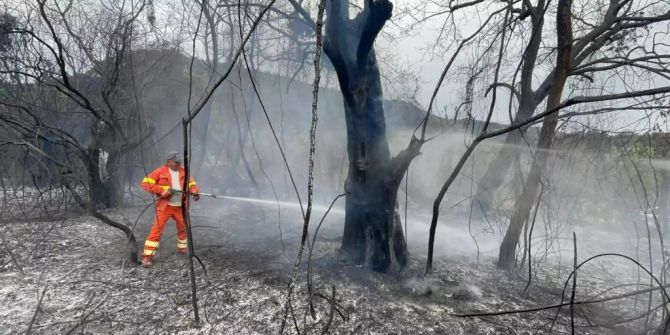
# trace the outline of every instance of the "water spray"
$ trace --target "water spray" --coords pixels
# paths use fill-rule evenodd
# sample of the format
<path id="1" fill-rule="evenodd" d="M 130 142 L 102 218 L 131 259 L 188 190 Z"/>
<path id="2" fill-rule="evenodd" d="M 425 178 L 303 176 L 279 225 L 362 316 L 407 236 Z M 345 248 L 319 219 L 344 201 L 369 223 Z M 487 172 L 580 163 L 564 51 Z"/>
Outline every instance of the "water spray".
<path id="1" fill-rule="evenodd" d="M 295 202 L 289 202 L 258 198 L 254 198 L 233 196 L 222 195 L 207 193 L 197 193 L 201 196 L 210 197 L 210 198 L 231 200 L 235 201 L 250 202 L 263 205 L 276 205 L 285 207 L 300 208 L 299 204 Z M 312 206 L 314 210 L 325 211 L 328 209 L 328 206 L 317 204 Z M 333 208 L 330 213 L 344 214 L 344 209 L 337 209 Z M 174 190 L 174 192 L 183 193 L 183 191 L 179 190 Z M 190 195 L 194 195 L 194 193 L 189 193 Z"/>

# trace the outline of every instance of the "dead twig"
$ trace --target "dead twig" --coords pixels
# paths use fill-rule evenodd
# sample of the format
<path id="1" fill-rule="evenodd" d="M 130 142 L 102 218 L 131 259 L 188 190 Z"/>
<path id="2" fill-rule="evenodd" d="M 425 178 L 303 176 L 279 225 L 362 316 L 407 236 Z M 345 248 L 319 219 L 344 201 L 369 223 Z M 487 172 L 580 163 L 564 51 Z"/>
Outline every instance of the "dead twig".
<path id="1" fill-rule="evenodd" d="M 105 302 L 110 293 L 108 291 L 103 298 L 87 312 L 83 313 L 80 317 L 79 321 L 64 334 L 68 335 L 75 331 L 78 327 L 82 325 L 85 320 L 101 305 Z"/>
<path id="2" fill-rule="evenodd" d="M 460 314 L 449 314 L 458 317 L 475 317 L 496 316 L 512 314 L 527 313 L 553 309 L 557 309 L 555 315 L 552 319 L 552 323 L 549 329 L 550 333 L 561 311 L 562 307 L 605 302 L 624 298 L 660 290 L 665 298 L 669 300 L 670 297 L 667 290 L 668 286 L 663 286 L 660 280 L 648 269 L 636 260 L 628 256 L 617 253 L 603 253 L 591 257 L 576 265 L 573 270 L 565 281 L 561 297 L 561 302 L 558 304 L 525 309 L 478 313 Z M 639 268 L 646 272 L 658 286 L 616 296 L 606 298 L 583 301 L 578 301 L 564 302 L 567 286 L 576 271 L 584 265 L 596 259 L 604 257 L 618 257 L 623 258 L 632 262 Z M 663 321 L 664 325 L 658 328 L 667 329 L 670 323 L 670 318 Z M 668 309 L 667 304 L 661 307 Z"/>
<path id="3" fill-rule="evenodd" d="M 660 290 L 665 298 L 670 300 L 667 290 L 668 286 L 663 286 L 661 282 L 652 272 L 639 262 L 631 257 L 617 253 L 603 253 L 588 258 L 577 265 L 565 281 L 563 287 L 563 291 L 561 295 L 561 301 L 559 304 L 523 309 L 480 313 L 458 314 L 450 314 L 451 316 L 462 317 L 474 317 L 495 316 L 513 314 L 537 312 L 552 309 L 557 309 L 549 330 L 551 332 L 561 310 L 565 306 L 591 304 L 620 299 L 628 297 Z M 581 301 L 564 302 L 565 298 L 565 294 L 568 284 L 577 270 L 586 264 L 594 260 L 603 257 L 620 257 L 630 261 L 647 273 L 658 286 L 651 288 L 624 294 L 607 298 Z M 664 326 L 666 330 L 670 323 L 670 319 L 665 319 Z M 667 309 L 669 306 L 662 306 Z"/>
<path id="4" fill-rule="evenodd" d="M 527 252 L 528 262 L 528 280 L 526 285 L 523 291 L 525 293 L 529 287 L 531 283 L 532 279 L 532 256 L 531 252 L 532 246 L 532 236 L 536 221 L 537 215 L 541 200 L 543 196 L 544 192 L 544 185 L 545 184 L 541 183 L 541 188 L 540 193 L 537 200 L 532 219 L 529 233 L 528 234 L 528 248 Z"/>
<path id="5" fill-rule="evenodd" d="M 12 262 L 19 272 L 22 278 L 25 277 L 25 272 L 24 272 L 22 267 L 14 254 L 15 253 L 12 253 L 10 249 L 3 233 L 0 233 L 0 239 L 7 254 L 9 255 Z"/>
<path id="6" fill-rule="evenodd" d="M 335 307 L 336 301 L 335 303 L 336 290 L 334 285 L 332 285 L 331 288 L 331 293 L 332 291 L 331 297 L 331 301 L 329 313 L 327 321 L 321 333 L 323 335 L 327 334 L 328 331 L 332 323 L 334 315 Z"/>
<path id="7" fill-rule="evenodd" d="M 307 265 L 307 281 L 309 295 L 311 296 L 312 287 L 311 272 L 311 261 L 313 253 L 313 249 L 316 242 L 317 236 L 320 229 L 325 219 L 339 198 L 345 196 L 350 193 L 345 193 L 339 195 L 333 200 L 328 208 L 322 217 L 314 232 L 312 240 L 312 244 L 310 245 L 309 250 Z"/>
<path id="8" fill-rule="evenodd" d="M 316 25 L 316 51 L 314 59 L 315 78 L 313 84 L 313 99 L 311 112 L 312 116 L 310 128 L 310 142 L 307 185 L 308 193 L 307 209 L 304 215 L 304 221 L 301 239 L 301 245 L 294 265 L 291 279 L 288 286 L 283 316 L 279 333 L 283 333 L 289 308 L 291 305 L 291 296 L 295 283 L 301 259 L 304 252 L 306 240 L 307 241 L 310 218 L 312 209 L 313 193 L 313 181 L 314 159 L 316 144 L 316 130 L 318 119 L 318 112 L 317 114 L 320 77 L 320 61 L 322 45 L 322 29 L 324 20 L 325 6 L 325 0 L 321 0 L 318 5 L 318 11 Z M 296 331 L 300 333 L 296 322 Z"/>
<path id="9" fill-rule="evenodd" d="M 555 304 L 551 305 L 541 306 L 531 308 L 490 312 L 455 314 L 448 314 L 457 317 L 476 317 L 497 316 L 515 314 L 529 313 L 536 312 L 558 308 L 570 305 L 569 301 L 568 303 Z M 661 289 L 661 287 L 654 287 L 650 288 L 644 289 L 604 298 L 581 301 L 574 301 L 572 304 L 576 306 L 581 305 L 594 304 L 607 302 L 615 300 L 623 299 L 647 293 L 656 291 Z M 670 286 L 666 286 L 666 288 L 670 288 Z"/>
<path id="10" fill-rule="evenodd" d="M 35 321 L 38 313 L 41 309 L 43 299 L 48 288 L 48 284 L 47 286 L 45 286 L 42 292 L 39 296 L 37 306 L 26 331 L 26 335 L 29 335 L 31 331 Z"/>
<path id="11" fill-rule="evenodd" d="M 77 192 L 67 179 L 70 176 L 65 175 L 62 181 L 66 188 L 68 189 L 75 200 L 80 206 L 88 211 L 90 215 L 110 226 L 119 229 L 125 234 L 128 239 L 130 250 L 130 260 L 132 264 L 138 264 L 138 251 L 136 239 L 133 231 L 127 226 L 121 223 L 115 221 L 106 215 L 97 210 L 92 203 L 87 203 Z"/>
<path id="12" fill-rule="evenodd" d="M 573 282 L 570 303 L 571 328 L 571 334 L 575 335 L 574 314 L 574 304 L 576 292 L 577 282 L 577 243 L 576 234 L 577 233 L 573 232 L 574 257 L 573 260 Z"/>

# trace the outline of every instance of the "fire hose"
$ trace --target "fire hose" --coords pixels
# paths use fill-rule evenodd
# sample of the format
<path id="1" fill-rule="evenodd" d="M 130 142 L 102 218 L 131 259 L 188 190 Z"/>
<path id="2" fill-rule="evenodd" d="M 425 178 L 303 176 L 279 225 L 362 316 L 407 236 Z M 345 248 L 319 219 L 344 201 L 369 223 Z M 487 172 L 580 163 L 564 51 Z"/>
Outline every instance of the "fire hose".
<path id="1" fill-rule="evenodd" d="M 231 197 L 220 195 L 207 193 L 203 193 L 199 192 L 197 194 L 201 196 L 209 197 L 214 198 L 222 198 L 220 199 L 227 198 L 233 198 Z M 178 193 L 185 193 L 181 190 L 174 190 L 173 188 L 173 192 Z M 189 195 L 194 195 L 197 193 L 189 193 Z"/>

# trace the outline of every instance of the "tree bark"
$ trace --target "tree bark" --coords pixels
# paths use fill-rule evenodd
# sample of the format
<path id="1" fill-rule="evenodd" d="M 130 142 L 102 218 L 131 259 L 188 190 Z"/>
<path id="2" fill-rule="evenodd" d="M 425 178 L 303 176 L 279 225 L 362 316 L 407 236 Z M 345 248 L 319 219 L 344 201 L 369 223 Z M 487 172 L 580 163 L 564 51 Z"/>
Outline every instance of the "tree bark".
<path id="1" fill-rule="evenodd" d="M 348 194 L 345 207 L 345 224 L 341 250 L 342 254 L 357 264 L 363 264 L 379 272 L 397 272 L 407 264 L 408 254 L 397 208 L 397 192 L 405 171 L 412 159 L 418 155 L 422 142 L 414 138 L 407 148 L 392 159 L 388 145 L 379 70 L 373 47 L 377 35 L 391 15 L 393 5 L 387 0 L 366 0 L 364 10 L 353 19 L 349 19 L 349 1 L 328 1 L 328 19 L 326 26 L 324 49 L 336 70 L 343 97 L 347 132 L 347 151 L 349 159 L 349 170 L 344 189 Z"/>
<path id="2" fill-rule="evenodd" d="M 385 271 L 390 268 L 398 269 L 405 265 L 407 258 L 407 253 L 402 234 L 395 233 L 401 227 L 396 204 L 396 198 L 399 184 L 395 184 L 388 178 L 390 171 L 386 171 L 391 161 L 386 134 L 384 113 L 381 101 L 381 90 L 378 71 L 374 54 L 371 54 L 368 66 L 368 81 L 365 85 L 366 97 L 362 103 L 350 103 L 345 100 L 345 110 L 347 123 L 349 167 L 349 172 L 345 184 L 345 190 L 348 194 L 346 201 L 345 225 L 342 245 L 342 249 L 355 263 L 368 265 L 377 271 Z"/>
<path id="3" fill-rule="evenodd" d="M 94 147 L 89 149 L 88 158 L 86 162 L 87 168 L 89 197 L 94 207 L 99 208 L 103 207 L 108 208 L 115 208 L 123 205 L 123 188 L 121 182 L 122 178 L 119 178 L 121 171 L 118 162 L 119 162 L 118 155 L 110 152 L 105 169 L 109 174 L 106 179 L 100 174 L 103 168 L 100 164 L 101 148 Z"/>
<path id="4" fill-rule="evenodd" d="M 516 262 L 516 249 L 524 223 L 528 220 L 532 206 L 538 195 L 541 177 L 546 167 L 549 156 L 548 149 L 551 148 L 558 121 L 558 113 L 552 113 L 544 118 L 537 147 L 529 175 L 526 180 L 522 194 L 517 200 L 514 212 L 500 249 L 498 264 L 498 268 L 510 271 L 514 269 Z M 557 47 L 558 51 L 556 65 L 554 71 L 554 82 L 550 90 L 547 105 L 547 110 L 551 110 L 560 105 L 563 91 L 571 66 L 571 53 L 573 41 L 571 23 L 571 10 L 572 0 L 558 0 L 556 19 Z"/>
<path id="5" fill-rule="evenodd" d="M 105 207 L 108 208 L 113 208 L 122 206 L 124 202 L 123 182 L 125 169 L 121 168 L 121 162 L 123 158 L 127 156 L 147 139 L 153 136 L 154 128 L 149 128 L 145 134 L 140 134 L 135 138 L 131 139 L 125 138 L 121 141 L 117 140 L 119 136 L 116 132 L 104 125 L 101 125 L 93 129 L 93 138 L 87 149 L 83 149 L 79 152 L 79 156 L 86 168 L 87 172 L 89 197 L 92 204 L 95 208 Z M 101 157 L 103 152 L 107 155 L 106 159 Z"/>

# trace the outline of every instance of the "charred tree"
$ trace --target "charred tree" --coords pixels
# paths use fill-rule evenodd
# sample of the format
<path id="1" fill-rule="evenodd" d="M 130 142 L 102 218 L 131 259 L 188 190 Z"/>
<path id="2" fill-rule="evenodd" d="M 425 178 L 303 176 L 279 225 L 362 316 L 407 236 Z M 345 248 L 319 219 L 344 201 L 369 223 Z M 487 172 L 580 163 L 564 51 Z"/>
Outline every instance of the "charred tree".
<path id="1" fill-rule="evenodd" d="M 76 154 L 83 164 L 86 174 L 91 205 L 96 208 L 103 207 L 111 208 L 123 205 L 123 169 L 120 162 L 145 139 L 153 135 L 153 126 L 140 135 L 132 125 L 139 120 L 139 106 L 129 105 L 122 89 L 134 82 L 134 73 L 129 69 L 132 38 L 134 26 L 138 17 L 144 7 L 125 12 L 121 9 L 114 18 L 132 14 L 128 20 L 118 20 L 105 28 L 100 42 L 88 31 L 78 31 L 75 19 L 70 19 L 73 8 L 61 9 L 56 3 L 52 9 L 45 1 L 38 1 L 39 17 L 44 24 L 55 47 L 46 47 L 49 51 L 45 55 L 55 60 L 55 69 L 49 70 L 49 63 L 37 63 L 33 70 L 41 76 L 45 73 L 58 73 L 51 76 L 52 83 L 48 84 L 64 95 L 74 107 L 89 117 L 90 137 L 87 144 L 76 145 Z M 72 61 L 92 65 L 88 73 L 79 73 L 70 69 Z M 49 45 L 33 31 L 25 30 L 21 32 L 33 37 L 41 45 Z M 87 43 L 99 43 L 103 49 L 100 56 L 93 52 Z M 82 53 L 80 59 L 74 59 L 75 50 Z M 63 29 L 63 34 L 59 34 L 59 29 Z M 108 14 L 99 14 L 103 17 Z"/>
<path id="2" fill-rule="evenodd" d="M 366 0 L 363 9 L 354 19 L 349 18 L 349 1 L 332 1 L 328 1 L 324 51 L 331 61 L 336 71 L 343 98 L 347 133 L 347 149 L 349 161 L 349 169 L 344 189 L 348 194 L 346 201 L 345 225 L 341 249 L 342 254 L 357 264 L 364 264 L 379 272 L 398 271 L 407 263 L 408 254 L 397 206 L 397 192 L 405 171 L 412 159 L 418 155 L 422 142 L 414 138 L 407 148 L 391 159 L 387 137 L 379 68 L 375 57 L 374 42 L 379 32 L 392 15 L 393 4 L 386 0 Z"/>
<path id="3" fill-rule="evenodd" d="M 89 197 L 96 208 L 102 207 L 111 208 L 122 204 L 122 197 L 120 198 L 114 191 L 110 184 L 109 176 L 104 173 L 106 164 L 102 165 L 100 161 L 104 161 L 104 152 L 95 148 L 89 152 L 86 168 L 88 179 L 88 185 Z"/>
<path id="4" fill-rule="evenodd" d="M 521 195 L 517 200 L 511 220 L 500 249 L 498 264 L 498 268 L 508 270 L 514 269 L 516 261 L 516 248 L 524 225 L 528 220 L 534 201 L 538 196 L 541 178 L 547 164 L 549 153 L 556 130 L 559 114 L 553 113 L 546 116 L 543 120 L 537 147 L 535 151 L 532 165 Z M 547 112 L 556 108 L 561 104 L 561 98 L 563 90 L 571 69 L 571 56 L 573 37 L 571 22 L 571 14 L 572 0 L 559 0 L 557 5 L 556 22 L 557 44 L 557 58 L 553 77 L 554 81 L 549 93 L 547 104 Z"/>

